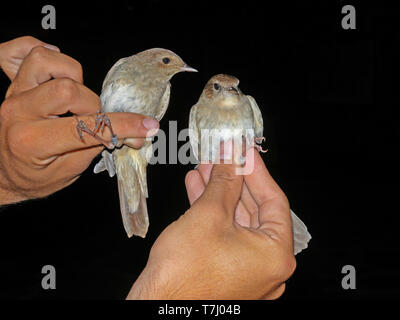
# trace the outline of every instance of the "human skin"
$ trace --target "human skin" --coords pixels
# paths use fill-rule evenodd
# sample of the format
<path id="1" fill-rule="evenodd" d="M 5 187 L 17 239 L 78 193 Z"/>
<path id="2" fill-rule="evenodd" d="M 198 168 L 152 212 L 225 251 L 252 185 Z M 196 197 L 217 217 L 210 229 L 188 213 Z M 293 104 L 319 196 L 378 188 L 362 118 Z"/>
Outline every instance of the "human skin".
<path id="1" fill-rule="evenodd" d="M 44 43 L 30 37 L 24 37 L 0 45 L 0 65 L 12 81 L 0 108 L 0 205 L 47 196 L 73 183 L 89 165 L 93 159 L 104 147 L 98 140 L 87 134 L 81 140 L 76 129 L 77 118 L 84 121 L 90 128 L 94 128 L 96 115 L 100 108 L 99 96 L 83 85 L 83 71 L 78 61 L 61 53 L 54 47 L 50 49 L 43 47 Z M 140 147 L 148 133 L 154 134 L 159 125 L 155 119 L 132 113 L 107 113 L 119 138 L 130 138 L 134 147 Z M 106 130 L 99 136 L 110 141 L 110 132 Z M 75 116 L 58 117 L 68 112 Z"/>
<path id="2" fill-rule="evenodd" d="M 153 245 L 146 267 L 136 281 L 128 295 L 127 299 L 275 299 L 281 296 L 285 289 L 285 282 L 295 270 L 296 263 L 293 253 L 292 229 L 289 205 L 286 197 L 269 173 L 258 153 L 250 148 L 246 161 L 254 161 L 254 170 L 252 174 L 244 176 L 235 174 L 235 165 L 231 164 L 207 165 L 201 164 L 197 170 L 190 171 L 186 178 L 186 187 L 191 206 L 181 217 L 166 228 Z"/>
<path id="3" fill-rule="evenodd" d="M 234 165 L 200 165 L 198 169 L 189 172 L 186 178 L 186 185 L 191 207 L 184 215 L 165 229 L 152 247 L 147 265 L 132 287 L 128 299 L 276 299 L 284 292 L 285 282 L 294 271 L 296 263 L 293 255 L 292 234 L 289 205 L 285 195 L 269 174 L 260 156 L 251 149 L 246 160 L 255 164 L 253 173 L 247 176 L 236 175 Z M 31 48 L 25 50 L 26 56 L 13 60 L 11 67 L 7 67 L 8 56 L 15 55 L 15 43 L 11 46 L 0 45 L 0 65 L 12 81 L 0 110 L 0 205 L 48 195 L 74 182 L 103 148 L 99 141 L 86 134 L 81 141 L 76 130 L 76 119 L 72 117 L 57 117 L 69 111 L 76 115 L 90 127 L 94 127 L 96 113 L 100 108 L 99 98 L 83 84 L 82 68 L 77 61 L 59 52 L 34 42 Z M 139 148 L 149 130 L 159 126 L 154 120 L 133 113 L 108 113 L 109 118 L 120 138 L 133 138 Z M 107 130 L 101 137 L 108 140 L 111 136 Z"/>
<path id="4" fill-rule="evenodd" d="M 43 46 L 50 49 L 60 52 L 59 48 L 41 41 L 33 37 L 29 36 L 23 36 L 0 44 L 0 65 L 2 70 L 3 70 L 10 80 L 14 79 L 18 71 L 21 64 L 24 59 L 34 47 L 39 46 Z"/>

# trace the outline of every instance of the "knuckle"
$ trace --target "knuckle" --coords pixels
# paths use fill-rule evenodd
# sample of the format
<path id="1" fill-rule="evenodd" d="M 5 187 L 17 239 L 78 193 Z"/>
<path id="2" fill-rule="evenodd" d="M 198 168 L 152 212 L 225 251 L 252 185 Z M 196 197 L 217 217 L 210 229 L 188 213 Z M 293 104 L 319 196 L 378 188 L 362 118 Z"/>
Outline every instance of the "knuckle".
<path id="1" fill-rule="evenodd" d="M 27 35 L 28 36 L 23 36 L 19 38 L 22 41 L 29 43 L 35 43 L 39 41 L 35 38 L 31 36 Z"/>
<path id="2" fill-rule="evenodd" d="M 76 82 L 71 79 L 67 78 L 61 78 L 53 80 L 53 94 L 59 99 L 64 102 L 69 103 L 73 102 L 78 97 L 79 93 L 79 88 Z"/>
<path id="3" fill-rule="evenodd" d="M 83 68 L 80 62 L 79 62 L 75 60 L 75 69 L 77 76 L 77 77 L 82 83 L 83 79 Z"/>
<path id="4" fill-rule="evenodd" d="M 9 119 L 10 119 L 12 113 L 13 107 L 12 99 L 8 98 L 10 99 L 7 99 L 1 104 L 0 109 L 0 123 L 3 123 Z"/>
<path id="5" fill-rule="evenodd" d="M 40 63 L 44 58 L 47 54 L 47 49 L 42 46 L 35 46 L 30 52 L 27 58 L 37 63 Z"/>
<path id="6" fill-rule="evenodd" d="M 228 171 L 223 169 L 224 170 L 215 170 L 212 175 L 212 179 L 215 181 L 227 182 L 231 182 L 235 181 L 236 178 L 235 175 Z"/>
<path id="7" fill-rule="evenodd" d="M 10 153 L 14 156 L 17 157 L 23 156 L 26 161 L 26 152 L 29 148 L 34 142 L 33 137 L 30 130 L 25 130 L 16 126 L 12 126 L 8 131 L 7 136 L 7 140 Z"/>

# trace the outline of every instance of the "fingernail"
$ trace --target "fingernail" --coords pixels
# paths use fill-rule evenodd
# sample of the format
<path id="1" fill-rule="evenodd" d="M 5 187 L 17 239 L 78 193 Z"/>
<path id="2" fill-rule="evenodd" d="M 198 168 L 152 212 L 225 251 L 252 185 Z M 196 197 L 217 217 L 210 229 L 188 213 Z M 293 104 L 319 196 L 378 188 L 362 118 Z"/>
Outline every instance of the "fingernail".
<path id="1" fill-rule="evenodd" d="M 149 130 L 152 129 L 158 129 L 159 127 L 159 122 L 156 120 L 152 118 L 145 118 L 142 122 L 144 127 Z"/>
<path id="2" fill-rule="evenodd" d="M 142 122 L 144 127 L 147 129 L 148 129 L 147 136 L 147 137 L 151 137 L 155 135 L 158 131 L 159 129 L 159 122 L 156 120 L 152 118 L 145 118 Z"/>
<path id="3" fill-rule="evenodd" d="M 56 52 L 60 52 L 60 49 L 56 46 L 48 44 L 47 44 L 43 45 L 43 46 L 51 50 L 58 51 Z"/>

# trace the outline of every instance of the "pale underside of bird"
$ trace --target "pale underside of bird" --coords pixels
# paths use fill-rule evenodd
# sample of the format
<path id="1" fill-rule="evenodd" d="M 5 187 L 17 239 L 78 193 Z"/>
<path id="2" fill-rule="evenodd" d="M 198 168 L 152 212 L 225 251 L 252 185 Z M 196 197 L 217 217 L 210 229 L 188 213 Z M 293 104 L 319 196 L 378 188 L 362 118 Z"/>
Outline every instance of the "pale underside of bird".
<path id="1" fill-rule="evenodd" d="M 144 51 L 129 57 L 120 59 L 109 71 L 104 81 L 100 98 L 103 112 L 130 112 L 152 117 L 160 121 L 164 115 L 168 107 L 170 95 L 170 80 L 176 73 L 186 71 L 195 72 L 196 70 L 186 65 L 180 57 L 171 51 L 164 49 L 155 48 Z M 124 228 L 129 238 L 133 235 L 145 237 L 149 226 L 149 222 L 146 199 L 148 195 L 146 172 L 148 158 L 152 148 L 151 139 L 147 139 L 143 147 L 138 150 L 126 145 L 127 141 L 119 140 L 113 135 L 111 148 L 117 147 L 112 151 L 106 150 L 102 151 L 102 158 L 96 165 L 94 169 L 95 174 L 107 170 L 111 178 L 117 175 L 120 206 Z M 103 114 L 98 117 L 95 130 L 91 131 L 85 127 L 84 131 L 95 134 L 97 129 L 101 129 L 105 126 L 112 128 L 107 117 Z M 110 144 L 104 143 L 108 148 Z M 82 125 L 78 129 L 82 129 Z"/>
<path id="2" fill-rule="evenodd" d="M 190 141 L 194 155 L 199 162 L 212 163 L 220 162 L 221 154 L 221 143 L 224 142 L 225 146 L 228 141 L 232 147 L 229 152 L 231 157 L 233 156 L 233 161 L 239 165 L 244 165 L 245 153 L 248 147 L 256 147 L 260 152 L 265 152 L 260 145 L 265 139 L 263 136 L 263 120 L 261 112 L 254 98 L 241 92 L 238 86 L 239 80 L 232 76 L 220 74 L 212 77 L 207 83 L 197 103 L 191 108 L 189 122 L 189 131 Z M 294 255 L 308 247 L 308 243 L 311 237 L 304 223 L 291 211 L 293 229 L 294 249 Z"/>

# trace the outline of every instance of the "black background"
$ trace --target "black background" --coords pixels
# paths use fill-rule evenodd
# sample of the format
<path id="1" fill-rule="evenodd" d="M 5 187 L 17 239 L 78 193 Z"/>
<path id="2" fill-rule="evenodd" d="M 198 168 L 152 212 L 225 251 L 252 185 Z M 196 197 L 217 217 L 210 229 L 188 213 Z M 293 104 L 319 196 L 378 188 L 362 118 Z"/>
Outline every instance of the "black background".
<path id="1" fill-rule="evenodd" d="M 269 152 L 263 156 L 270 171 L 289 198 L 292 208 L 304 221 L 313 237 L 307 250 L 297 256 L 297 270 L 288 283 L 283 300 L 324 299 L 398 298 L 400 294 L 397 197 L 399 175 L 397 170 L 400 129 L 398 124 L 400 48 L 400 19 L 396 9 L 382 2 L 333 1 L 329 4 L 305 0 L 264 2 L 214 2 L 126 1 L 98 2 L 83 8 L 83 2 L 14 4 L 2 8 L 0 23 L 0 42 L 24 35 L 31 35 L 60 48 L 83 64 L 85 84 L 98 94 L 106 73 L 116 60 L 152 47 L 163 47 L 175 51 L 190 65 L 200 70 L 198 74 L 180 74 L 173 78 L 170 106 L 160 126 L 168 133 L 168 120 L 178 120 L 178 129 L 187 128 L 190 107 L 195 104 L 206 81 L 216 73 L 231 73 L 240 79 L 242 91 L 255 97 L 262 110 Z M 116 181 L 105 174 L 93 175 L 93 164 L 75 184 L 45 199 L 31 201 L 7 207 L 0 214 L 0 298 L 86 299 L 107 298 L 124 298 L 145 264 L 152 244 L 163 229 L 189 207 L 184 186 L 184 175 L 193 165 L 153 165 L 148 168 L 150 230 L 146 239 L 126 237 L 120 216 Z M 45 291 L 41 287 L 41 267 L 46 264 L 55 265 L 57 272 L 57 289 Z M 341 7 L 346 4 L 354 4 L 357 11 L 357 30 L 341 29 Z M 57 12 L 56 30 L 43 30 L 41 9 L 44 4 L 54 4 Z M 357 273 L 357 290 L 343 290 L 341 268 L 349 264 L 355 266 Z M 0 80 L 1 92 L 5 93 L 9 81 L 2 73 Z"/>

